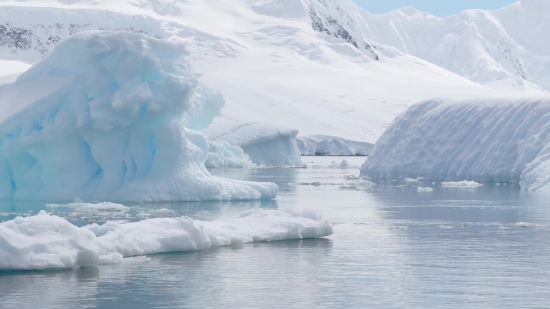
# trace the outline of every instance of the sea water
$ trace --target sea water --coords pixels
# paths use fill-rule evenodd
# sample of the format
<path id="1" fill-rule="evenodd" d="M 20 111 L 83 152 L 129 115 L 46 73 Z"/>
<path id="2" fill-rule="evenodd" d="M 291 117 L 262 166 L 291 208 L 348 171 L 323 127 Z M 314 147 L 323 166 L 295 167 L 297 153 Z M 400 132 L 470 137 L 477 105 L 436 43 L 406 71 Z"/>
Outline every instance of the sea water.
<path id="1" fill-rule="evenodd" d="M 402 182 L 371 183 L 358 177 L 362 157 L 304 157 L 307 168 L 214 169 L 211 173 L 226 178 L 276 182 L 281 189 L 277 200 L 258 202 L 224 202 L 126 205 L 129 209 L 84 211 L 73 208 L 33 202 L 1 202 L 0 220 L 6 221 L 18 216 L 32 215 L 43 209 L 62 217 L 79 226 L 110 220 L 142 220 L 146 218 L 188 216 L 202 221 L 237 217 L 240 212 L 253 208 L 290 209 L 315 208 L 334 223 L 334 235 L 321 239 L 255 243 L 190 252 L 151 255 L 115 264 L 66 270 L 22 271 L 0 271 L 0 308 L 547 308 L 550 304 L 550 201 L 547 197 L 522 193 L 517 186 L 508 184 L 486 184 L 476 187 L 443 187 L 439 184 L 421 180 Z M 418 187 L 434 189 L 419 191 Z"/>

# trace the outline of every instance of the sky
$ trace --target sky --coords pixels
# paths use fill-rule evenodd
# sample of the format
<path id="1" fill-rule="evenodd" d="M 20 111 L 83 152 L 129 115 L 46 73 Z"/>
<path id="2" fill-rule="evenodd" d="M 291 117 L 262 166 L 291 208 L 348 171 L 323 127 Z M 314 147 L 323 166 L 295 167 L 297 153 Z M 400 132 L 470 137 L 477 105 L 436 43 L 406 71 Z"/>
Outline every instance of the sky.
<path id="1" fill-rule="evenodd" d="M 491 10 L 500 8 L 518 1 L 519 0 L 353 0 L 360 6 L 372 13 L 384 13 L 406 6 L 413 6 L 421 11 L 426 11 L 436 16 L 443 17 L 456 14 L 468 9 L 482 9 Z"/>

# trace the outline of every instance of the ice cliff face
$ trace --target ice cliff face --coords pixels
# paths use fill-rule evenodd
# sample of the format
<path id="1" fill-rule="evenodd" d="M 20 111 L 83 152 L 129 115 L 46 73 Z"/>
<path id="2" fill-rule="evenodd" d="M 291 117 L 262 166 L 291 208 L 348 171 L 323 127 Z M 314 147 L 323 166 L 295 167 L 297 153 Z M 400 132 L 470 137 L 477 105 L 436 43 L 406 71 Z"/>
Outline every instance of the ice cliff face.
<path id="1" fill-rule="evenodd" d="M 223 106 L 223 96 L 198 83 L 197 76 L 186 61 L 187 52 L 181 44 L 155 39 L 145 35 L 126 32 L 100 32 L 94 31 L 75 34 L 57 46 L 51 54 L 19 77 L 15 83 L 0 87 L 0 198 L 66 200 L 71 200 L 75 197 L 97 200 L 146 201 L 178 201 L 273 198 L 277 191 L 276 185 L 242 182 L 219 179 L 211 176 L 204 167 L 210 145 L 204 136 L 185 127 L 201 128 L 208 124 Z"/>
<path id="2" fill-rule="evenodd" d="M 548 99 L 542 100 L 525 99 L 521 100 L 475 100 L 460 102 L 445 100 L 430 100 L 411 106 L 405 113 L 398 117 L 378 141 L 361 170 L 361 175 L 379 179 L 401 179 L 422 177 L 430 181 L 454 181 L 469 180 L 494 183 L 519 183 L 523 189 L 535 192 L 550 192 L 550 180 L 547 176 L 550 172 L 550 103 Z"/>

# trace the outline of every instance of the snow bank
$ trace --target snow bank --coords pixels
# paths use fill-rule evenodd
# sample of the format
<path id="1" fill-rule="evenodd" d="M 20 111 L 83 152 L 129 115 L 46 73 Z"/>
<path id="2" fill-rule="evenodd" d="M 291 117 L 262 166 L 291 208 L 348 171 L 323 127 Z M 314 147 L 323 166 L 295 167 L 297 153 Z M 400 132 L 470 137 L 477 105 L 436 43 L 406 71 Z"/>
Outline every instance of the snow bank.
<path id="1" fill-rule="evenodd" d="M 550 100 L 523 99 L 525 100 L 474 100 L 459 102 L 447 100 L 432 100 L 413 105 L 395 120 L 376 144 L 370 156 L 361 169 L 361 175 L 381 179 L 397 179 L 414 178 L 421 176 L 431 181 L 453 181 L 470 180 L 478 182 L 511 183 L 520 183 L 523 189 L 539 192 L 550 192 L 550 147 Z"/>
<path id="2" fill-rule="evenodd" d="M 208 155 L 209 145 L 204 135 L 187 129 L 204 127 L 219 113 L 224 101 L 220 94 L 197 83 L 197 76 L 185 60 L 187 53 L 182 45 L 133 33 L 92 31 L 78 33 L 58 45 L 51 54 L 19 77 L 15 83 L 0 87 L 0 198 L 66 200 L 78 197 L 84 200 L 184 201 L 274 198 L 278 190 L 276 185 L 233 181 L 211 177 L 204 165 Z"/>
<path id="3" fill-rule="evenodd" d="M 301 136 L 297 138 L 297 145 L 300 151 L 301 155 L 308 156 L 367 156 L 372 148 L 372 144 L 364 142 L 351 141 L 343 138 L 323 135 L 314 135 L 310 136 Z"/>
<path id="4" fill-rule="evenodd" d="M 193 220 L 187 217 L 150 219 L 132 223 L 108 222 L 102 225 L 93 224 L 80 228 L 57 216 L 51 216 L 42 210 L 38 215 L 24 218 L 18 217 L 8 222 L 0 223 L 0 269 L 32 269 L 65 268 L 97 265 L 101 262 L 118 262 L 124 257 L 164 252 L 199 250 L 214 247 L 258 241 L 276 241 L 280 240 L 324 237 L 332 234 L 332 225 L 318 213 L 310 210 L 296 211 L 260 210 L 244 211 L 238 219 L 221 220 L 210 222 Z"/>
<path id="5" fill-rule="evenodd" d="M 210 140 L 217 142 L 224 142 L 242 148 L 244 152 L 248 155 L 253 163 L 263 166 L 301 166 L 301 156 L 296 144 L 296 138 L 298 130 L 279 123 L 267 122 L 259 122 L 257 123 L 248 123 L 235 126 L 229 126 L 219 125 L 203 130 Z"/>

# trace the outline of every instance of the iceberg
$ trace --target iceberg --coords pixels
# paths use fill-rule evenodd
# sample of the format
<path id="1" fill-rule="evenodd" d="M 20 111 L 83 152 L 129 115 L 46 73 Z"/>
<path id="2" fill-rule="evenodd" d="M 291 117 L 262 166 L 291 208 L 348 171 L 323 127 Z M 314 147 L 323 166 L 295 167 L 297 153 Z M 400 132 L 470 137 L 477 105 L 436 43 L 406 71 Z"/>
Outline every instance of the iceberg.
<path id="1" fill-rule="evenodd" d="M 57 45 L 51 54 L 24 73 L 13 83 L 0 86 L 0 198 L 69 201 L 78 198 L 83 200 L 130 201 L 154 202 L 248 199 L 270 199 L 276 196 L 278 189 L 275 184 L 246 182 L 217 178 L 210 175 L 205 166 L 209 151 L 209 142 L 203 134 L 191 130 L 204 128 L 219 114 L 224 102 L 222 95 L 199 83 L 198 76 L 187 63 L 188 53 L 182 44 L 139 34 L 124 32 L 89 31 L 76 34 Z"/>
<path id="2" fill-rule="evenodd" d="M 248 155 L 244 152 L 242 148 L 230 144 L 224 141 L 219 142 L 215 142 L 209 141 L 209 150 L 208 157 L 204 165 L 208 168 L 222 168 L 226 167 L 233 168 L 253 168 L 257 166 L 257 165 L 253 163 Z"/>
<path id="3" fill-rule="evenodd" d="M 302 166 L 300 152 L 297 146 L 296 138 L 298 134 L 298 130 L 283 124 L 265 121 L 267 122 L 246 123 L 235 125 L 217 125 L 209 127 L 202 131 L 211 141 L 240 147 L 249 157 L 252 162 L 257 165 L 269 167 L 278 166 Z"/>
<path id="4" fill-rule="evenodd" d="M 242 213 L 239 218 L 220 220 L 210 222 L 194 220 L 188 217 L 174 218 L 158 218 L 129 223 L 109 221 L 102 225 L 94 224 L 79 228 L 61 217 L 48 215 L 44 210 L 34 216 L 24 218 L 20 217 L 0 224 L 0 270 L 23 270 L 95 266 L 101 263 L 121 262 L 124 257 L 139 256 L 156 253 L 199 250 L 208 248 L 260 241 L 274 241 L 291 239 L 318 238 L 331 235 L 333 231 L 331 223 L 323 218 L 321 214 L 313 210 L 293 211 L 254 209 Z"/>
<path id="5" fill-rule="evenodd" d="M 323 135 L 312 135 L 310 136 L 299 136 L 297 139 L 297 145 L 300 151 L 301 155 L 308 156 L 367 156 L 374 145 L 365 142 L 353 141 L 338 137 Z"/>
<path id="6" fill-rule="evenodd" d="M 370 177 L 374 179 L 399 179 L 423 177 L 428 181 L 474 181 L 480 183 L 519 183 L 522 189 L 533 192 L 550 192 L 550 151 L 550 99 L 505 99 L 456 101 L 439 99 L 420 102 L 412 106 L 395 120 L 375 145 L 371 154 L 361 168 L 361 176 Z"/>

